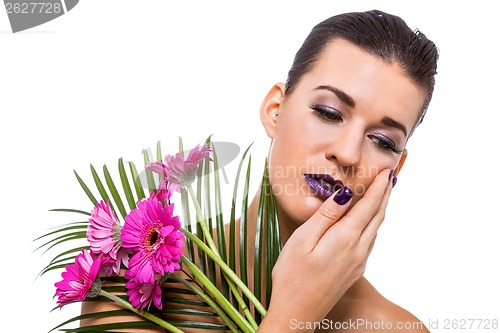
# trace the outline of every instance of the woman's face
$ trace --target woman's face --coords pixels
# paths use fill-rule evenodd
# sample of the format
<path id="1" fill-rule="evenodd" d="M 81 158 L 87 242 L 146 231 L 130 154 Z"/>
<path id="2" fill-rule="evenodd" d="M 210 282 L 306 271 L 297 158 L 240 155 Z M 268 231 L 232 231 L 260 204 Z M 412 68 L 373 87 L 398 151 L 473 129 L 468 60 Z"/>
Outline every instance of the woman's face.
<path id="1" fill-rule="evenodd" d="M 405 75 L 397 64 L 389 64 L 344 40 L 336 39 L 328 44 L 311 70 L 303 76 L 291 94 L 284 96 L 282 84 L 274 87 L 263 102 L 261 113 L 266 130 L 272 141 L 269 158 L 270 181 L 282 214 L 295 224 L 302 224 L 317 210 L 330 192 L 321 190 L 329 187 L 327 175 L 341 181 L 354 192 L 353 204 L 363 195 L 377 174 L 386 169 L 394 169 L 402 159 L 408 137 L 417 121 L 425 99 L 425 92 Z"/>

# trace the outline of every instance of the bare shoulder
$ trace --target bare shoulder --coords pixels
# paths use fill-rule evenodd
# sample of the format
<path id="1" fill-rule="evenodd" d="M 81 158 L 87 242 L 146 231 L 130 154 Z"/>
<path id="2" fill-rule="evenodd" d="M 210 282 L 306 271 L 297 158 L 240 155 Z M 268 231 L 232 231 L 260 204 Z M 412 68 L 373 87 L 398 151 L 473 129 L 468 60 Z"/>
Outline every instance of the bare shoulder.
<path id="1" fill-rule="evenodd" d="M 332 332 L 377 332 L 386 331 L 406 333 L 430 333 L 425 324 L 409 311 L 398 305 L 390 301 L 379 293 L 365 278 L 355 284 L 332 310 L 330 317 L 334 326 Z"/>
<path id="2" fill-rule="evenodd" d="M 385 327 L 393 332 L 412 333 L 429 333 L 429 331 L 422 321 L 410 312 L 402 307 L 390 301 L 383 297 L 381 299 L 372 301 L 372 305 L 375 309 L 370 313 L 370 319 L 379 323 L 385 323 Z M 380 329 L 378 329 L 379 333 Z"/>

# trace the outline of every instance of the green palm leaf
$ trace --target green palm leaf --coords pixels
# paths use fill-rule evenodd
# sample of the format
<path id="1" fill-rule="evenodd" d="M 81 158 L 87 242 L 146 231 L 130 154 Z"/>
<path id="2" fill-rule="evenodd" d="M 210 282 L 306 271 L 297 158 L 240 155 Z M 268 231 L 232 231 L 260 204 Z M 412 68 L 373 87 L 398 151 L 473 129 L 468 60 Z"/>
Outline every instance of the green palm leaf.
<path id="1" fill-rule="evenodd" d="M 108 202 L 112 210 L 114 211 L 115 209 L 112 202 L 111 201 L 105 187 L 100 178 L 99 175 L 93 165 L 91 163 L 90 167 L 93 178 L 101 198 L 104 202 Z M 87 185 L 82 181 L 79 183 L 84 187 L 88 189 Z"/>
<path id="2" fill-rule="evenodd" d="M 247 257 L 248 258 L 247 252 L 248 242 L 248 196 L 249 190 L 250 174 L 251 156 L 249 156 L 248 161 L 247 171 L 244 184 L 243 194 L 242 211 L 240 219 L 240 248 L 239 246 L 240 254 L 240 275 L 244 283 L 247 284 L 248 282 Z M 233 194 L 233 207 L 236 200 L 235 194 Z M 244 300 L 246 304 L 249 304 L 248 300 L 245 296 Z M 232 235 L 232 239 L 234 239 L 236 235 Z M 233 219 L 231 219 L 231 223 L 235 224 L 234 223 Z M 231 217 L 234 213 L 232 208 L 232 210 Z M 235 248 L 233 251 L 236 252 Z M 231 229 L 234 230 L 234 227 Z M 235 185 L 236 188 L 236 182 Z"/>
<path id="3" fill-rule="evenodd" d="M 129 208 L 132 210 L 136 208 L 136 201 L 135 201 L 133 193 L 127 176 L 122 158 L 120 158 L 118 164 L 118 166 L 120 178 Z"/>
<path id="4" fill-rule="evenodd" d="M 145 172 L 147 180 L 147 184 L 148 192 L 149 193 L 156 191 L 156 187 L 154 177 L 152 172 L 146 169 Z M 153 159 L 150 155 L 147 149 L 144 149 L 143 152 L 144 165 L 146 165 Z"/>
<path id="5" fill-rule="evenodd" d="M 83 181 L 76 171 L 74 171 L 74 173 L 78 181 L 82 188 L 89 198 L 94 206 L 97 202 L 97 200 L 85 183 Z M 93 169 L 93 167 L 91 164 L 91 168 Z"/>
<path id="6" fill-rule="evenodd" d="M 145 194 L 143 189 L 143 185 L 140 181 L 138 173 L 134 163 L 132 162 L 128 162 L 130 170 L 131 175 L 138 200 L 145 198 Z"/>
<path id="7" fill-rule="evenodd" d="M 119 194 L 106 165 L 103 166 L 103 171 L 108 188 L 117 206 L 119 211 L 124 219 L 127 214 L 127 211 L 126 211 L 122 200 L 120 194 Z M 129 188 L 130 185 L 127 184 Z"/>
<path id="8" fill-rule="evenodd" d="M 74 209 L 52 209 L 48 211 L 68 212 L 70 212 L 77 213 L 89 216 L 92 215 L 88 212 Z"/>
<path id="9" fill-rule="evenodd" d="M 213 171 L 214 179 L 214 190 L 215 204 L 216 226 L 216 231 L 218 243 L 217 243 L 220 255 L 223 260 L 227 262 L 227 258 L 226 239 L 223 216 L 223 212 L 222 203 L 220 182 L 219 171 L 219 166 L 217 156 L 215 149 L 213 154 L 214 158 L 214 173 Z M 223 295 L 228 299 L 230 294 L 229 290 L 229 286 L 226 280 L 222 278 L 221 285 Z M 212 149 L 214 146 L 212 143 Z"/>

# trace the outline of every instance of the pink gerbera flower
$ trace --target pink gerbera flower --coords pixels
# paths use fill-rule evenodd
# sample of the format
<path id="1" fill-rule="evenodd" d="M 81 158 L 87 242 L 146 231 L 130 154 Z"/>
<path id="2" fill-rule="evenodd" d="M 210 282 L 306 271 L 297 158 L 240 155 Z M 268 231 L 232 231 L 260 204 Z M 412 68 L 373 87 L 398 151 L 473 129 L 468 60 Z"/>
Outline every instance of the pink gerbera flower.
<path id="1" fill-rule="evenodd" d="M 73 264 L 66 265 L 65 270 L 62 274 L 63 281 L 55 283 L 56 290 L 57 302 L 61 307 L 69 303 L 76 301 L 82 301 L 89 297 L 96 297 L 100 290 L 100 279 L 98 278 L 98 274 L 101 263 L 101 259 L 93 259 L 91 253 L 87 250 L 82 250 L 82 252 L 75 257 L 75 263 Z"/>
<path id="2" fill-rule="evenodd" d="M 205 145 L 201 146 L 197 145 L 194 149 L 190 151 L 189 155 L 186 159 L 182 153 L 178 153 L 175 155 L 169 155 L 165 156 L 165 164 L 160 161 L 153 162 L 149 162 L 146 169 L 157 173 L 165 177 L 170 185 L 185 187 L 193 183 L 197 175 L 199 163 L 206 159 L 211 160 L 210 154 L 212 150 L 211 146 Z"/>
<path id="3" fill-rule="evenodd" d="M 162 308 L 162 303 L 161 299 L 162 295 L 161 284 L 161 276 L 158 274 L 154 274 L 154 279 L 152 283 L 143 283 L 137 282 L 134 278 L 130 276 L 129 271 L 125 272 L 125 278 L 130 280 L 126 283 L 127 293 L 130 303 L 136 308 L 148 310 L 153 302 L 157 308 L 161 310 Z"/>
<path id="4" fill-rule="evenodd" d="M 154 196 L 165 206 L 170 204 L 170 199 L 172 195 L 176 188 L 176 186 L 168 186 L 167 181 L 163 181 L 159 186 L 156 192 L 152 192 L 151 191 L 150 196 Z"/>
<path id="5" fill-rule="evenodd" d="M 115 215 L 109 204 L 101 200 L 92 211 L 89 220 L 89 226 L 87 232 L 87 238 L 90 244 L 90 248 L 93 254 L 97 256 L 101 255 L 110 259 L 103 261 L 101 270 L 108 275 L 118 275 L 122 262 L 127 267 L 130 254 L 127 249 L 122 248 L 121 243 L 121 225 Z"/>
<path id="6" fill-rule="evenodd" d="M 180 269 L 179 261 L 182 254 L 182 248 L 184 245 L 183 239 L 184 234 L 177 230 L 181 227 L 178 216 L 173 216 L 173 204 L 164 206 L 155 196 L 142 200 L 137 203 L 138 208 L 131 211 L 126 217 L 126 221 L 121 233 L 122 242 L 122 246 L 133 251 L 133 255 L 129 263 L 129 270 L 127 274 L 138 283 L 153 283 L 155 279 L 155 273 L 162 275 Z"/>

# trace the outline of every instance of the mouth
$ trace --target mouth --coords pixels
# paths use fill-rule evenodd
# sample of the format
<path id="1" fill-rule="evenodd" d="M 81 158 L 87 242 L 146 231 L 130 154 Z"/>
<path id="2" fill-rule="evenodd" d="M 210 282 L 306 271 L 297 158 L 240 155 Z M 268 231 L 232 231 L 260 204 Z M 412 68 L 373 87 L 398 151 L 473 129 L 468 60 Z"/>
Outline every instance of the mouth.
<path id="1" fill-rule="evenodd" d="M 313 190 L 315 194 L 320 196 L 324 201 L 337 191 L 343 188 L 344 186 L 341 180 L 336 180 L 331 176 L 327 174 L 304 174 L 304 178 L 308 185 Z"/>

